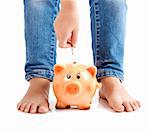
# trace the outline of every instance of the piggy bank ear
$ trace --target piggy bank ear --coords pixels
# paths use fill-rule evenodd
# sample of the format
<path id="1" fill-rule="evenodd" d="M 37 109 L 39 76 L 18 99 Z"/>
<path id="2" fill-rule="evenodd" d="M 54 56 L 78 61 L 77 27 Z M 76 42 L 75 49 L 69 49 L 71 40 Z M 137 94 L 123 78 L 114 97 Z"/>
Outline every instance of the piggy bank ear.
<path id="1" fill-rule="evenodd" d="M 97 72 L 97 71 L 96 67 L 92 66 L 94 67 L 88 67 L 87 70 L 92 76 L 93 77 L 95 77 Z"/>
<path id="2" fill-rule="evenodd" d="M 55 65 L 54 68 L 54 75 L 56 75 L 60 73 L 60 72 L 64 70 L 64 66 L 62 65 Z"/>

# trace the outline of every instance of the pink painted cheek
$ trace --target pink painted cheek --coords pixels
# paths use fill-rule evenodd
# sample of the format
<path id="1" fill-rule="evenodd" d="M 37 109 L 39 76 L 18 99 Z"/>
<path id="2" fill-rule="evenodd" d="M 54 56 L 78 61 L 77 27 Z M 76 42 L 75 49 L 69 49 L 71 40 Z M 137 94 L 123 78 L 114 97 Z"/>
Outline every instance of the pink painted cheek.
<path id="1" fill-rule="evenodd" d="M 92 90 L 90 85 L 88 85 L 86 86 L 86 90 L 89 94 L 91 91 Z"/>

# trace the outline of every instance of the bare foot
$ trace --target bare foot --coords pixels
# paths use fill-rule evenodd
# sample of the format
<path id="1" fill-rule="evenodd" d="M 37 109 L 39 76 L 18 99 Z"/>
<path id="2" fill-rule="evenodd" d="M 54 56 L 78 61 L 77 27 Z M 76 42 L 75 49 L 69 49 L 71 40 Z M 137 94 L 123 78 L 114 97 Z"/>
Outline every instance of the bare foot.
<path id="1" fill-rule="evenodd" d="M 137 110 L 140 106 L 140 105 L 139 101 L 136 100 L 129 95 L 126 91 L 124 87 L 122 87 L 122 85 L 119 79 L 114 77 L 106 77 L 101 80 L 102 84 L 102 87 L 100 91 L 100 97 L 107 100 L 107 101 L 109 105 L 114 111 L 121 112 L 125 111 L 129 112 Z"/>
<path id="2" fill-rule="evenodd" d="M 23 98 L 18 104 L 17 106 L 18 110 L 23 111 L 21 112 L 32 113 L 47 113 L 49 110 L 48 96 L 49 92 L 50 81 L 46 79 L 42 78 L 34 78 L 29 81 L 30 83 L 30 84 L 29 88 L 27 92 Z"/>

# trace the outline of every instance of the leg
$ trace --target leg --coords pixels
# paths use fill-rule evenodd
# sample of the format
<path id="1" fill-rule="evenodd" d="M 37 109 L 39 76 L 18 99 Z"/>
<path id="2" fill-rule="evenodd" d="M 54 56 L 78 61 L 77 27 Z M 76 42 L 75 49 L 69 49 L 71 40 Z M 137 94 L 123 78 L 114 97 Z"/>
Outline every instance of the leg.
<path id="1" fill-rule="evenodd" d="M 56 107 L 55 105 L 56 109 L 66 109 L 70 108 L 70 105 L 68 105 L 64 103 L 62 103 L 62 102 L 57 100 Z"/>
<path id="2" fill-rule="evenodd" d="M 124 45 L 125 34 L 126 14 L 126 9 L 127 9 L 126 5 L 125 0 L 90 0 L 91 12 L 91 20 L 92 40 L 92 44 L 94 60 L 94 64 L 96 65 L 98 70 L 97 77 L 102 83 L 102 87 L 101 89 L 100 96 L 106 99 L 111 107 L 116 111 L 131 111 L 135 110 L 139 108 L 139 103 L 130 96 L 128 94 L 122 86 L 120 81 L 123 81 L 123 67 Z"/>
<path id="3" fill-rule="evenodd" d="M 25 70 L 26 74 L 25 76 L 26 80 L 30 82 L 30 85 L 28 90 L 26 94 L 21 101 L 17 106 L 20 111 L 32 113 L 45 113 L 49 110 L 48 97 L 50 81 L 51 80 L 53 79 L 53 67 L 56 61 L 56 40 L 53 26 L 53 22 L 59 9 L 59 0 L 24 0 L 24 7 L 25 25 L 25 29 L 26 51 L 26 59 Z"/>
<path id="4" fill-rule="evenodd" d="M 84 105 L 80 105 L 78 106 L 80 110 L 86 110 L 90 109 L 90 104 L 82 104 Z"/>

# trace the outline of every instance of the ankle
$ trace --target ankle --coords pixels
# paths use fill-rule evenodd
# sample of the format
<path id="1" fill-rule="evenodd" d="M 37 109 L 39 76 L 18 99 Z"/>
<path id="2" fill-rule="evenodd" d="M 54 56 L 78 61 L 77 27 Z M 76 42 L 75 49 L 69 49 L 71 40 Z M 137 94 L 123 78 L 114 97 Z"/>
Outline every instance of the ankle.
<path id="1" fill-rule="evenodd" d="M 39 94 L 45 96 L 46 100 L 48 98 L 50 86 L 50 81 L 48 79 L 42 78 L 33 78 L 29 81 L 30 85 L 28 89 L 27 94 L 31 93 L 32 95 L 35 94 Z"/>
<path id="2" fill-rule="evenodd" d="M 39 86 L 44 87 L 49 87 L 50 85 L 50 81 L 48 79 L 42 78 L 33 78 L 28 82 L 30 82 L 30 86 L 36 86 L 41 87 Z"/>
<path id="3" fill-rule="evenodd" d="M 109 77 L 105 77 L 101 80 L 102 84 L 121 84 L 120 80 L 116 77 L 109 76 L 111 77 L 107 76 Z"/>
<path id="4" fill-rule="evenodd" d="M 119 89 L 118 87 L 121 87 L 121 83 L 119 79 L 116 77 L 106 77 L 101 80 L 102 86 L 102 90 L 108 92 L 112 92 Z"/>

